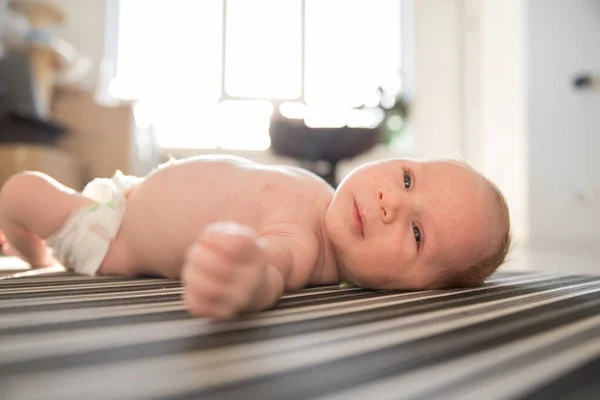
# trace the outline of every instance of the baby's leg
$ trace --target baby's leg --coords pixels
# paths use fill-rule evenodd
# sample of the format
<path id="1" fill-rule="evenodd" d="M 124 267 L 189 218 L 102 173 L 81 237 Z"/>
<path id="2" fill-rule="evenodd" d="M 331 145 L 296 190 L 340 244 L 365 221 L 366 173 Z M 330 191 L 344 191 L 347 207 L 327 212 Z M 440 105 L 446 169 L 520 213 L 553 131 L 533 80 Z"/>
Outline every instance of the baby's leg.
<path id="1" fill-rule="evenodd" d="M 44 239 L 56 232 L 62 225 L 73 211 L 81 207 L 94 204 L 94 201 L 63 185 L 45 174 L 33 172 L 24 172 L 11 177 L 4 185 L 0 191 L 0 228 L 4 233 L 8 242 L 14 249 L 21 256 L 34 267 L 48 266 L 54 263 L 45 244 Z"/>

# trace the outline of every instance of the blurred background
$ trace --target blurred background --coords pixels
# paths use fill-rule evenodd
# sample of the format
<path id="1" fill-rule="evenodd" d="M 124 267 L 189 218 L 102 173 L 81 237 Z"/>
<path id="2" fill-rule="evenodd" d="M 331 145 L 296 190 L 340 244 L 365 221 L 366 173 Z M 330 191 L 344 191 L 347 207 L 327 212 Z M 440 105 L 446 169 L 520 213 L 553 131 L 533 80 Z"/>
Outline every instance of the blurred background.
<path id="1" fill-rule="evenodd" d="M 504 191 L 511 209 L 515 247 L 507 267 L 539 269 L 550 272 L 600 272 L 600 0 L 57 0 L 0 0 L 0 185 L 13 173 L 26 169 L 41 170 L 78 189 L 95 176 L 111 176 L 117 168 L 128 174 L 143 175 L 168 158 L 221 153 L 235 154 L 261 162 L 300 165 L 324 177 L 334 186 L 354 167 L 368 161 L 394 157 L 435 157 L 462 159 L 494 181 Z"/>

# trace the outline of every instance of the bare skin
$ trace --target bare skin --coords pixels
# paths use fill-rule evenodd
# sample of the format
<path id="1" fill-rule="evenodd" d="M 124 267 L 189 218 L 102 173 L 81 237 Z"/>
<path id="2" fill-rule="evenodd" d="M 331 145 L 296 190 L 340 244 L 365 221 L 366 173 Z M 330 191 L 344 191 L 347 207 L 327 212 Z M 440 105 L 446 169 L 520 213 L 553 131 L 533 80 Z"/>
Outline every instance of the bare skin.
<path id="1" fill-rule="evenodd" d="M 181 278 L 185 288 L 184 299 L 192 315 L 224 319 L 250 311 L 264 310 L 274 305 L 285 291 L 298 289 L 310 284 L 328 284 L 349 280 L 366 287 L 408 289 L 426 289 L 441 271 L 438 267 L 442 261 L 458 271 L 481 255 L 494 239 L 490 196 L 482 177 L 462 166 L 449 162 L 419 162 L 407 160 L 388 160 L 363 166 L 349 175 L 336 192 L 320 178 L 299 168 L 263 166 L 243 159 L 221 156 L 182 160 L 153 172 L 128 194 L 127 208 L 119 233 L 112 243 L 97 274 L 137 276 L 147 274 Z M 0 241 L 8 242 L 5 249 L 15 252 L 35 267 L 53 264 L 53 260 L 43 240 L 59 229 L 72 211 L 94 203 L 43 174 L 25 173 L 16 176 L 6 183 L 0 195 Z"/>

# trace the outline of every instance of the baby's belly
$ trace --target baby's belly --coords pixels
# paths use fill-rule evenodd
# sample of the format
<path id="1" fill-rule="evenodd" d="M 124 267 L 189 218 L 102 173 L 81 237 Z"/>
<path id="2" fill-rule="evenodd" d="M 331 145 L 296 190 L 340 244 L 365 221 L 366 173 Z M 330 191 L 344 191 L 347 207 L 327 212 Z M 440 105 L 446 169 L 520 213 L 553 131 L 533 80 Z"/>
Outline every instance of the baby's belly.
<path id="1" fill-rule="evenodd" d="M 204 227 L 215 222 L 230 220 L 257 228 L 261 220 L 260 207 L 249 198 L 233 192 L 231 188 L 210 178 L 200 180 L 197 176 L 192 180 L 180 173 L 176 174 L 166 172 L 152 175 L 131 193 L 118 240 L 122 240 L 130 250 L 132 256 L 142 268 L 148 268 L 148 272 L 177 277 L 189 247 L 200 235 Z"/>

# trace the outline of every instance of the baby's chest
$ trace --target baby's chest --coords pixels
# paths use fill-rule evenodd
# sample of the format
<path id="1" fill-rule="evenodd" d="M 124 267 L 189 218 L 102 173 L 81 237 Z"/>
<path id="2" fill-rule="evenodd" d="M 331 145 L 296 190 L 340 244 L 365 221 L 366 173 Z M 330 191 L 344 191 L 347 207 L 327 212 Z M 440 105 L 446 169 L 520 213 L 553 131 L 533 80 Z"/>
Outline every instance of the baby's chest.
<path id="1" fill-rule="evenodd" d="M 255 198 L 251 202 L 255 204 L 262 210 L 262 214 L 268 217 L 274 215 L 288 219 L 292 222 L 295 221 L 307 221 L 312 220 L 318 216 L 321 210 L 319 205 L 322 203 L 319 198 L 318 193 L 308 185 L 300 185 L 286 184 L 278 185 L 266 183 L 254 194 Z"/>
<path id="2" fill-rule="evenodd" d="M 175 219 L 180 221 L 182 225 L 202 226 L 211 223 L 226 220 L 230 220 L 249 225 L 258 230 L 266 224 L 274 222 L 285 222 L 308 227 L 312 226 L 317 219 L 319 213 L 314 193 L 285 185 L 278 185 L 268 182 L 256 181 L 252 182 L 237 182 L 227 186 L 215 187 L 202 193 L 193 189 L 188 195 L 178 195 L 166 208 L 171 220 Z"/>

